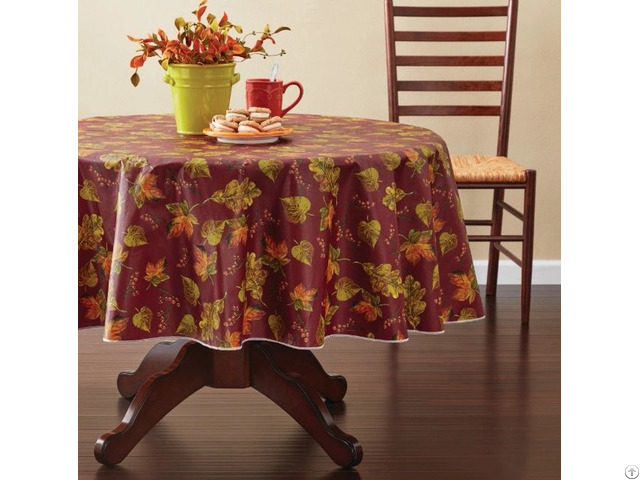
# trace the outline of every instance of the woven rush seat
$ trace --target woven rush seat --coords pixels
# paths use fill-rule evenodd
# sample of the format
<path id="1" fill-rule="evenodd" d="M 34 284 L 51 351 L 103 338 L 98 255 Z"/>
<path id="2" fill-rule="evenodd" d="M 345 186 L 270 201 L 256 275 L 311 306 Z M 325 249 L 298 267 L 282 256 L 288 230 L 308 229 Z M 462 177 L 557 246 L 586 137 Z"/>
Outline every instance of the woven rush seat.
<path id="1" fill-rule="evenodd" d="M 457 183 L 525 183 L 526 179 L 526 169 L 506 157 L 500 156 L 460 155 L 462 156 L 452 155 L 451 160 L 454 177 Z"/>

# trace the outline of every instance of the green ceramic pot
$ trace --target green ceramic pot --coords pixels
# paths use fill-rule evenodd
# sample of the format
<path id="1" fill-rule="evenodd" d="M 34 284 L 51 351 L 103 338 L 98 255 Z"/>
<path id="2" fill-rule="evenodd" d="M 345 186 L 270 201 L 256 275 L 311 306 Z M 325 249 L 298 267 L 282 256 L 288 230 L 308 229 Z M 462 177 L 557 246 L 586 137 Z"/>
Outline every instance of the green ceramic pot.
<path id="1" fill-rule="evenodd" d="M 177 131 L 181 134 L 194 135 L 202 135 L 204 128 L 208 127 L 214 114 L 224 114 L 229 107 L 232 86 L 240 80 L 240 74 L 235 72 L 235 63 L 218 65 L 204 65 L 170 64 L 163 80 L 171 86 Z"/>

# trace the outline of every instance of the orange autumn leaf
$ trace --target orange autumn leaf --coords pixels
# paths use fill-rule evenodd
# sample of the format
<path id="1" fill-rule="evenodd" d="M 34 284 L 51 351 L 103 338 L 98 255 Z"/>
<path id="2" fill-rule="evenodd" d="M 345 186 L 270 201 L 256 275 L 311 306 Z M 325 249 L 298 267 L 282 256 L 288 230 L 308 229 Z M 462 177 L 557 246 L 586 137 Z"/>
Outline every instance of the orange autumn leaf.
<path id="1" fill-rule="evenodd" d="M 333 217 L 335 216 L 335 208 L 333 204 L 333 200 L 332 198 L 326 206 L 320 208 L 320 231 L 327 229 L 331 230 Z"/>
<path id="2" fill-rule="evenodd" d="M 334 262 L 330 260 L 327 264 L 327 266 L 325 270 L 325 278 L 327 282 L 336 274 L 339 273 L 339 266 L 337 262 Z"/>
<path id="3" fill-rule="evenodd" d="M 338 261 L 339 261 L 340 249 L 337 249 L 330 245 L 329 246 L 329 257 L 326 268 L 325 273 L 325 277 L 327 284 L 334 275 L 340 274 L 340 267 Z"/>
<path id="4" fill-rule="evenodd" d="M 400 247 L 400 251 L 404 253 L 406 258 L 412 265 L 416 265 L 422 257 L 428 261 L 436 261 L 435 252 L 433 246 L 429 243 L 432 236 L 431 230 L 421 231 L 417 231 L 411 230 L 408 235 L 407 240 Z"/>
<path id="5" fill-rule="evenodd" d="M 161 283 L 171 278 L 165 273 L 165 269 L 167 264 L 166 257 L 164 257 L 155 263 L 147 263 L 145 271 L 145 275 L 144 279 L 156 287 Z"/>
<path id="6" fill-rule="evenodd" d="M 440 315 L 439 314 L 439 319 L 441 323 L 445 323 L 449 321 L 452 315 L 452 308 L 450 307 L 446 307 L 448 308 L 443 308 Z"/>
<path id="7" fill-rule="evenodd" d="M 243 216 L 229 220 L 228 223 L 231 232 L 228 237 L 228 243 L 232 246 L 246 245 L 248 230 L 246 222 L 246 218 L 243 214 Z"/>
<path id="8" fill-rule="evenodd" d="M 407 157 L 408 161 L 416 163 L 414 162 L 419 158 L 419 153 L 417 150 L 411 149 L 407 149 L 403 151 Z"/>
<path id="9" fill-rule="evenodd" d="M 201 246 L 196 246 L 193 252 L 194 254 L 194 271 L 199 276 L 202 281 L 206 280 L 217 272 L 216 264 L 217 256 L 217 252 L 213 251 L 210 255 Z"/>
<path id="10" fill-rule="evenodd" d="M 417 173 L 421 173 L 424 166 L 428 161 L 415 150 L 410 149 L 405 151 L 405 153 L 407 156 L 407 160 L 405 166 L 413 169 L 412 177 Z M 434 154 L 428 150 L 423 148 L 422 153 L 427 156 L 430 152 L 432 156 Z"/>
<path id="11" fill-rule="evenodd" d="M 458 271 L 449 274 L 449 278 L 452 284 L 456 286 L 456 290 L 453 296 L 453 299 L 462 302 L 467 301 L 470 303 L 474 301 L 477 293 L 478 293 L 478 286 L 473 269 L 471 269 L 468 274 Z"/>
<path id="12" fill-rule="evenodd" d="M 434 230 L 436 233 L 440 232 L 445 225 L 446 223 L 444 220 L 438 217 L 439 211 L 439 203 L 435 203 L 432 208 L 433 226 Z"/>
<path id="13" fill-rule="evenodd" d="M 339 308 L 337 305 L 331 305 L 329 296 L 327 293 L 321 303 L 323 310 L 323 314 L 320 319 L 327 325 L 329 324 L 333 316 Z"/>
<path id="14" fill-rule="evenodd" d="M 370 295 L 363 291 L 363 298 L 352 306 L 350 309 L 352 311 L 363 314 L 365 319 L 369 322 L 373 322 L 377 318 L 382 316 L 382 312 L 379 306 L 380 300 L 378 296 Z"/>
<path id="15" fill-rule="evenodd" d="M 275 271 L 279 269 L 290 262 L 290 259 L 286 258 L 288 253 L 288 248 L 284 240 L 278 243 L 271 237 L 265 234 L 264 237 L 265 251 L 265 255 L 262 262 L 271 267 Z"/>
<path id="16" fill-rule="evenodd" d="M 241 346 L 241 336 L 240 332 L 233 332 L 227 331 L 224 338 L 223 347 L 228 348 L 237 348 Z"/>
<path id="17" fill-rule="evenodd" d="M 293 301 L 293 305 L 295 310 L 312 311 L 312 301 L 316 298 L 318 290 L 313 288 L 307 290 L 301 282 L 294 288 L 293 292 L 290 292 L 290 296 Z"/>
<path id="18" fill-rule="evenodd" d="M 103 291 L 101 289 L 96 296 L 85 296 L 80 298 L 80 302 L 86 307 L 86 310 L 84 318 L 90 320 L 99 320 L 100 322 L 104 322 L 106 314 L 106 297 Z"/>
<path id="19" fill-rule="evenodd" d="M 259 320 L 264 316 L 266 312 L 258 306 L 249 306 L 244 309 L 242 324 L 243 326 L 243 335 L 251 335 L 251 322 Z"/>
<path id="20" fill-rule="evenodd" d="M 112 261 L 112 252 L 103 247 L 100 247 L 97 252 L 92 261 L 98 265 L 105 277 L 109 277 L 111 269 Z"/>
<path id="21" fill-rule="evenodd" d="M 161 191 L 156 185 L 157 180 L 157 176 L 149 173 L 147 174 L 140 173 L 137 177 L 133 185 L 129 189 L 128 191 L 132 196 L 138 208 L 142 207 L 146 200 L 156 201 L 165 197 L 164 196 Z"/>
<path id="22" fill-rule="evenodd" d="M 121 334 L 127 326 L 128 322 L 127 318 L 120 317 L 116 317 L 107 324 L 106 329 L 106 333 L 105 335 L 108 340 L 121 340 Z"/>
<path id="23" fill-rule="evenodd" d="M 186 201 L 175 203 L 166 205 L 167 210 L 174 216 L 167 225 L 168 238 L 175 238 L 184 233 L 189 240 L 192 237 L 194 229 L 194 225 L 199 223 L 197 219 L 190 211 Z"/>

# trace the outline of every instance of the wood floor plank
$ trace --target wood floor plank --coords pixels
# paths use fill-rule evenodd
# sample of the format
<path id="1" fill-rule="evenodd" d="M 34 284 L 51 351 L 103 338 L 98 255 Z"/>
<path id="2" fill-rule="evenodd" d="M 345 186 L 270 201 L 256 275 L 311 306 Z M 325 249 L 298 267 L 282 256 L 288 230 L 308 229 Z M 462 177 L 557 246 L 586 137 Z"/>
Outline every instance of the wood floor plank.
<path id="1" fill-rule="evenodd" d="M 519 321 L 520 303 L 518 287 L 500 286 L 496 300 L 487 304 L 487 320 L 448 327 L 444 336 L 410 335 L 410 341 L 399 346 L 351 338 L 330 338 L 317 356 L 327 371 L 344 375 L 350 385 L 344 403 L 330 407 L 338 427 L 359 439 L 365 451 L 362 463 L 353 471 L 339 470 L 307 433 L 275 405 L 254 390 L 201 390 L 176 408 L 153 429 L 117 468 L 102 467 L 93 457 L 93 445 L 97 437 L 118 425 L 129 403 L 118 396 L 115 380 L 119 371 L 135 369 L 154 342 L 102 343 L 100 329 L 79 330 L 78 465 L 80 479 L 184 480 L 191 479 L 264 480 L 353 480 L 492 479 L 546 480 L 560 478 L 560 313 L 561 295 L 560 286 L 534 286 L 530 327 L 524 330 Z"/>

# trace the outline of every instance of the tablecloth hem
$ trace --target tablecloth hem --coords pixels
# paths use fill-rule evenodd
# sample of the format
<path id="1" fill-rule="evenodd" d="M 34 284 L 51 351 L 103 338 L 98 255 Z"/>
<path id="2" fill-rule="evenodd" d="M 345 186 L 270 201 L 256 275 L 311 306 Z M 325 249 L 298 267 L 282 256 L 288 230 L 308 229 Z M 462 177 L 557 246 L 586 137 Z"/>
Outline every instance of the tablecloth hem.
<path id="1" fill-rule="evenodd" d="M 449 322 L 445 322 L 445 325 L 449 325 L 460 324 L 470 323 L 483 320 L 486 319 L 486 316 L 482 316 L 477 318 L 460 320 L 456 321 Z"/>
<path id="2" fill-rule="evenodd" d="M 289 344 L 271 339 L 256 337 L 243 340 L 240 347 L 236 347 L 226 348 L 214 346 L 204 342 L 196 338 L 179 336 L 167 336 L 163 337 L 155 337 L 143 339 L 127 340 L 111 340 L 103 337 L 103 341 L 107 343 L 122 343 L 143 342 L 156 340 L 157 341 L 168 341 L 182 339 L 188 339 L 199 343 L 209 348 L 222 351 L 236 351 L 241 350 L 245 343 L 255 341 L 265 341 L 278 344 L 300 350 L 318 350 L 323 348 L 325 344 L 317 346 L 307 346 L 303 347 Z M 374 339 L 366 337 L 344 334 L 333 334 L 325 338 L 336 337 L 348 337 L 373 341 L 389 343 L 404 343 L 410 339 L 394 340 L 388 340 Z M 420 332 L 423 333 L 434 333 L 438 334 L 443 332 Z"/>
<path id="3" fill-rule="evenodd" d="M 404 343 L 410 340 L 408 338 L 397 340 L 386 340 L 348 334 L 340 334 L 336 333 L 325 337 L 325 343 L 319 346 L 308 346 L 304 347 L 293 345 L 267 338 L 251 338 L 243 340 L 240 347 L 225 348 L 213 346 L 198 339 L 190 337 L 176 336 L 155 337 L 143 339 L 129 340 L 113 340 L 103 337 L 103 341 L 107 343 L 125 343 L 154 341 L 168 341 L 182 339 L 187 339 L 195 341 L 209 348 L 224 351 L 234 351 L 241 350 L 242 346 L 247 342 L 256 341 L 266 341 L 279 344 L 299 350 L 318 350 L 324 347 L 327 339 L 334 337 L 346 337 L 384 343 Z M 441 335 L 447 332 L 443 330 L 436 332 L 432 332 L 416 330 L 408 330 L 407 334 Z M 467 323 L 485 319 L 485 316 L 472 319 L 467 319 L 454 322 L 446 322 L 446 325 L 458 323 Z"/>

